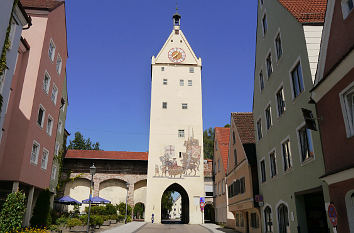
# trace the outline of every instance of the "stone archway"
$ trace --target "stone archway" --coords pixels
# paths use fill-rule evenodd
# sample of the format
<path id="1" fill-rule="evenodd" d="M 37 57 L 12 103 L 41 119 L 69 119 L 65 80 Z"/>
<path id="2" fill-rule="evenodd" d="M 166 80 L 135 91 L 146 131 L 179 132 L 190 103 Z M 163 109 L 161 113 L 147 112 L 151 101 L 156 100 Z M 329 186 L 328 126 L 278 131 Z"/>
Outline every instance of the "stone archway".
<path id="1" fill-rule="evenodd" d="M 165 189 L 164 193 L 170 191 L 179 193 L 181 197 L 181 213 L 180 222 L 177 223 L 189 224 L 189 197 L 185 189 L 180 185 L 176 183 L 174 183 Z M 161 222 L 164 223 L 169 223 L 168 219 L 164 218 L 163 215 L 162 198 L 161 200 Z"/>
<path id="2" fill-rule="evenodd" d="M 110 201 L 114 205 L 119 204 L 122 202 L 126 203 L 127 191 L 127 184 L 128 183 L 123 180 L 119 179 L 109 179 L 102 181 L 99 185 L 99 196 L 105 199 Z"/>

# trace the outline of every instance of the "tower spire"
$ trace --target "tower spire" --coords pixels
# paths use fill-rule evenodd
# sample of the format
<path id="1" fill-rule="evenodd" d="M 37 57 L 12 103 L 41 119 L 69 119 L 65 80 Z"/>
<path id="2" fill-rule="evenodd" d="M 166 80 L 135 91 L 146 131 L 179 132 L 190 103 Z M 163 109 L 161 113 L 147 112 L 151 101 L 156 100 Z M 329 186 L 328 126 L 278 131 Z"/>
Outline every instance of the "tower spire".
<path id="1" fill-rule="evenodd" d="M 179 13 L 178 12 L 178 1 L 176 0 L 176 12 L 173 16 L 173 20 L 174 30 L 179 30 L 180 26 L 180 21 L 181 17 Z"/>

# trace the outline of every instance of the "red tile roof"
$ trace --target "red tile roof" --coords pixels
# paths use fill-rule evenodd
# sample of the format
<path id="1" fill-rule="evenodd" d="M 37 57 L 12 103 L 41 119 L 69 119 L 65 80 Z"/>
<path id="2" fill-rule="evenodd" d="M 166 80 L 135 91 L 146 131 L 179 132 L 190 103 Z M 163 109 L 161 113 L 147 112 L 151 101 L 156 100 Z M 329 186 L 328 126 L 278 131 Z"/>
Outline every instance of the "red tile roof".
<path id="1" fill-rule="evenodd" d="M 325 19 L 326 8 L 327 4 L 327 0 L 280 0 L 278 1 L 301 23 L 323 23 Z"/>
<path id="2" fill-rule="evenodd" d="M 64 4 L 64 1 L 54 0 L 20 0 L 21 3 L 24 8 L 35 9 L 43 9 L 51 11 L 56 8 L 62 4 Z"/>
<path id="3" fill-rule="evenodd" d="M 230 132 L 230 128 L 219 127 L 215 127 L 215 140 L 217 140 L 218 149 L 219 149 L 224 167 L 225 173 L 227 170 L 227 162 L 228 158 L 229 142 Z"/>
<path id="4" fill-rule="evenodd" d="M 254 126 L 253 115 L 254 114 L 245 112 L 246 113 L 232 113 L 232 117 L 237 128 L 238 133 L 243 144 L 251 143 L 255 143 L 255 137 Z"/>
<path id="5" fill-rule="evenodd" d="M 118 160 L 142 160 L 147 161 L 148 159 L 148 152 L 137 152 L 117 151 L 107 151 L 87 150 L 68 150 L 66 154 L 65 158 L 88 159 L 97 159 Z"/>

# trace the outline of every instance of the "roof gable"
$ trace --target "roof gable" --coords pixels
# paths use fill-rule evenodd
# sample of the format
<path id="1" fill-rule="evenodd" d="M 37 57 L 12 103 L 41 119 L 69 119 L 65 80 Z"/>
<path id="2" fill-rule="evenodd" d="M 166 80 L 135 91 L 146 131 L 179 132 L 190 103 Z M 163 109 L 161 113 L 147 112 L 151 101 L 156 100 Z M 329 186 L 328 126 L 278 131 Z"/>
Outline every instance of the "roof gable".
<path id="1" fill-rule="evenodd" d="M 136 160 L 147 161 L 148 159 L 148 152 L 138 152 L 116 151 L 112 151 L 90 150 L 68 150 L 65 156 L 65 158 L 74 159 L 96 159 L 117 160 Z"/>
<path id="2" fill-rule="evenodd" d="M 254 127 L 253 114 L 251 113 L 232 113 L 232 118 L 237 128 L 238 133 L 240 137 L 242 144 L 255 143 L 255 132 Z"/>
<path id="3" fill-rule="evenodd" d="M 153 63 L 158 64 L 170 64 L 168 63 L 175 64 L 169 59 L 168 55 L 169 51 L 174 48 L 181 48 L 185 53 L 185 60 L 180 63 L 176 63 L 179 64 L 185 64 L 196 65 L 201 63 L 199 59 L 196 56 L 183 33 L 182 30 L 172 30 L 172 31 L 162 48 L 154 60 Z"/>
<path id="4" fill-rule="evenodd" d="M 224 169 L 225 173 L 227 170 L 228 153 L 229 147 L 230 129 L 230 128 L 219 127 L 215 127 L 215 141 L 216 139 L 218 149 L 220 153 Z"/>
<path id="5" fill-rule="evenodd" d="M 324 22 L 326 10 L 327 0 L 280 0 L 278 1 L 301 23 L 322 23 Z"/>
<path id="6" fill-rule="evenodd" d="M 51 11 L 53 10 L 62 4 L 64 4 L 64 1 L 54 0 L 20 0 L 22 4 L 23 7 L 27 9 L 41 9 Z"/>

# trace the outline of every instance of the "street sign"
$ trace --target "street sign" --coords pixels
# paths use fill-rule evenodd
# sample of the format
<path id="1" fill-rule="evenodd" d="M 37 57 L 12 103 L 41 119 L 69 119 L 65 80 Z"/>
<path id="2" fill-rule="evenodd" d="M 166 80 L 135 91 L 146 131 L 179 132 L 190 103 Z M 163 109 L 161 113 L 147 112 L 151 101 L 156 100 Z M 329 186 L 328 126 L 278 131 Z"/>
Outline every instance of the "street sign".
<path id="1" fill-rule="evenodd" d="M 330 204 L 328 208 L 328 214 L 330 221 L 334 228 L 335 227 L 337 226 L 337 214 L 334 204 Z"/>
<path id="2" fill-rule="evenodd" d="M 200 207 L 203 212 L 206 203 L 205 202 L 205 197 L 200 197 Z"/>

